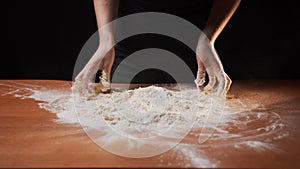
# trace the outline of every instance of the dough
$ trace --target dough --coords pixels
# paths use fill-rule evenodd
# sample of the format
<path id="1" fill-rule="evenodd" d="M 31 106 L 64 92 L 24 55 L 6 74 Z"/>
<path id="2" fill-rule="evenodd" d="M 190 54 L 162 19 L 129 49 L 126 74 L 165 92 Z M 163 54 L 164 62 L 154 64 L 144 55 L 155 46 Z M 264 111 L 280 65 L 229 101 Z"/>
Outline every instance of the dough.
<path id="1" fill-rule="evenodd" d="M 97 96 L 99 93 L 110 93 L 111 91 L 111 87 L 110 87 L 111 85 L 108 78 L 107 74 L 103 69 L 101 76 L 99 77 L 100 81 L 96 88 L 95 94 L 96 92 Z"/>

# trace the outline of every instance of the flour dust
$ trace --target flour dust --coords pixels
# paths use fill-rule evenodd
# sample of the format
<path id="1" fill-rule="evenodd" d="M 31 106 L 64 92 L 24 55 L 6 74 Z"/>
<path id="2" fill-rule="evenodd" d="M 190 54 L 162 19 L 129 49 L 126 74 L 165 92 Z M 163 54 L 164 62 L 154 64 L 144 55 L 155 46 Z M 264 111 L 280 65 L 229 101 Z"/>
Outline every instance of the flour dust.
<path id="1" fill-rule="evenodd" d="M 267 112 L 262 105 L 246 105 L 238 99 L 233 99 L 227 100 L 225 106 L 222 101 L 198 92 L 196 88 L 189 87 L 183 88 L 179 91 L 164 88 L 156 86 L 152 86 L 130 90 L 120 90 L 116 89 L 110 94 L 101 94 L 91 99 L 83 99 L 77 94 L 65 88 L 60 90 L 49 89 L 36 85 L 28 85 L 20 83 L 14 83 L 7 86 L 10 90 L 0 95 L 11 95 L 24 99 L 34 99 L 38 101 L 39 107 L 57 115 L 56 123 L 81 124 L 90 137 L 96 142 L 101 142 L 101 147 L 114 153 L 122 153 L 130 157 L 146 156 L 141 150 L 154 154 L 159 152 L 163 149 L 168 150 L 172 147 L 171 152 L 175 153 L 177 163 L 171 164 L 168 166 L 177 167 L 218 167 L 218 162 L 207 156 L 203 149 L 207 147 L 220 147 L 227 146 L 239 149 L 247 149 L 259 152 L 268 151 L 281 151 L 271 141 L 287 137 L 286 126 L 282 121 L 279 115 L 274 112 Z M 202 142 L 198 143 L 201 137 L 206 139 Z M 163 158 L 164 154 L 159 156 Z"/>

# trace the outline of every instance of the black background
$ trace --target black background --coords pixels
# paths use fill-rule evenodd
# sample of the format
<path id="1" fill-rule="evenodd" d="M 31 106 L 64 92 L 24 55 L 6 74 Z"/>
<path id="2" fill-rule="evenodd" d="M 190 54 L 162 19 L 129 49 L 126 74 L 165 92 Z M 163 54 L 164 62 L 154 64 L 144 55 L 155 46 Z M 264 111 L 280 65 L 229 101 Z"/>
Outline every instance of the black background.
<path id="1" fill-rule="evenodd" d="M 5 17 L 1 25 L 4 27 L 2 40 L 4 43 L 1 56 L 0 79 L 58 79 L 71 80 L 74 66 L 78 55 L 83 45 L 93 33 L 97 30 L 95 17 L 92 0 L 53 0 L 49 1 L 37 0 L 18 0 L 16 1 L 7 1 L 1 5 L 5 14 L 1 15 Z M 299 42 L 299 7 L 296 0 L 279 1 L 269 0 L 244 0 L 220 36 L 216 43 L 216 48 L 224 65 L 226 72 L 230 75 L 232 79 L 299 79 Z"/>

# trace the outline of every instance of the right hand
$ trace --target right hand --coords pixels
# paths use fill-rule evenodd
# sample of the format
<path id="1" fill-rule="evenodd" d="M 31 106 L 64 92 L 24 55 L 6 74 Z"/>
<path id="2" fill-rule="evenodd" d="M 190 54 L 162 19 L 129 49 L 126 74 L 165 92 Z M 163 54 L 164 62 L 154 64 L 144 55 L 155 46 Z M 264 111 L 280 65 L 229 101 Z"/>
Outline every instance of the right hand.
<path id="1" fill-rule="evenodd" d="M 199 40 L 197 48 L 197 56 L 198 68 L 197 77 L 195 81 L 195 82 L 198 88 L 204 85 L 205 81 L 205 76 L 207 72 L 209 79 L 209 83 L 205 86 L 204 91 L 209 92 L 213 90 L 215 85 L 216 81 L 218 81 L 218 86 L 216 87 L 217 93 L 218 96 L 222 97 L 226 97 L 226 95 L 230 88 L 231 84 L 231 80 L 228 75 L 224 72 L 223 66 L 215 50 L 213 42 L 209 41 L 205 36 L 199 38 Z"/>
<path id="2" fill-rule="evenodd" d="M 77 90 L 78 90 L 80 94 L 86 94 L 90 92 L 92 90 L 89 85 L 90 84 L 93 77 L 97 72 L 98 70 L 102 70 L 102 75 L 107 75 L 103 77 L 107 78 L 105 79 L 101 79 L 100 77 L 100 83 L 99 85 L 105 86 L 104 84 L 100 84 L 105 80 L 108 84 L 108 88 L 104 90 L 109 90 L 111 89 L 110 78 L 110 74 L 113 63 L 114 62 L 115 54 L 114 45 L 103 44 L 99 46 L 99 47 L 92 57 L 85 66 L 75 79 L 75 87 L 77 84 Z"/>

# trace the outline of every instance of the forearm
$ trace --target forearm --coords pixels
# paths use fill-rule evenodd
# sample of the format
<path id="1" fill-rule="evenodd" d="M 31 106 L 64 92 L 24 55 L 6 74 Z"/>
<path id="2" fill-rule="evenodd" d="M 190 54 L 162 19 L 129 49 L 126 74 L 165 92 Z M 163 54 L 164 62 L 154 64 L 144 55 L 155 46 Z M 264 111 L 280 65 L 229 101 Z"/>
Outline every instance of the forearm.
<path id="1" fill-rule="evenodd" d="M 105 43 L 109 42 L 113 43 L 113 33 L 112 29 L 108 24 L 115 19 L 116 19 L 118 13 L 119 1 L 120 0 L 94 0 L 94 6 L 96 15 L 98 30 L 99 30 L 100 42 L 105 42 Z"/>
<path id="2" fill-rule="evenodd" d="M 211 42 L 213 44 L 230 19 L 236 10 L 241 0 L 214 0 L 214 2 L 209 16 L 207 22 L 203 31 L 207 37 Z"/>

